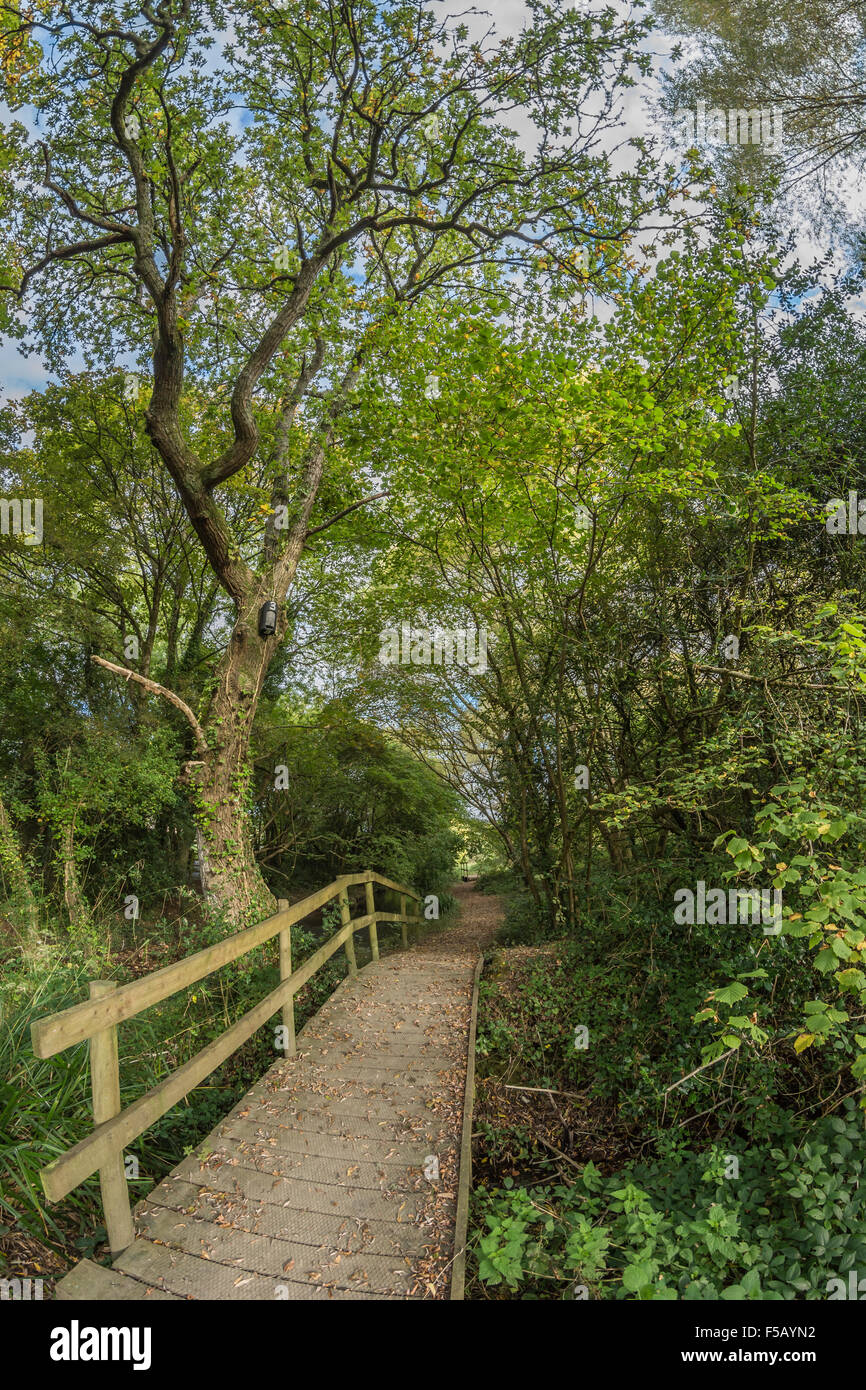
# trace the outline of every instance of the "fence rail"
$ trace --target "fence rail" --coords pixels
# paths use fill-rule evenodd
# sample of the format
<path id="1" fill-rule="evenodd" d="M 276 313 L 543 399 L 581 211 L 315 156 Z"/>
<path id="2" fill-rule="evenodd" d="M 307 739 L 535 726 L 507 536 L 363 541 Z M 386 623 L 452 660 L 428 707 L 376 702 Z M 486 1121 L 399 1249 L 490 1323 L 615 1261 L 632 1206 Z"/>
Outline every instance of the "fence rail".
<path id="1" fill-rule="evenodd" d="M 273 1015 L 281 1011 L 286 1033 L 286 1054 L 295 1053 L 294 995 L 342 945 L 346 953 L 349 975 L 357 973 L 354 932 L 367 927 L 373 961 L 379 958 L 377 924 L 400 922 L 403 947 L 408 943 L 408 926 L 421 924 L 420 912 L 406 913 L 407 898 L 420 905 L 419 894 L 372 871 L 342 876 L 294 905 L 282 904 L 277 914 L 168 966 L 122 986 L 113 981 L 91 981 L 89 999 L 31 1024 L 32 1047 L 37 1057 L 46 1058 L 90 1038 L 92 1106 L 95 1129 L 39 1173 L 49 1201 L 58 1201 L 98 1170 L 106 1226 L 111 1252 L 117 1254 L 133 1242 L 134 1232 L 122 1151 L 218 1067 Z M 121 1110 L 117 1034 L 117 1024 L 135 1016 L 275 937 L 279 938 L 280 983 L 264 999 L 183 1065 L 125 1109 Z M 291 927 L 335 898 L 340 903 L 341 927 L 293 972 L 291 960 Z M 375 906 L 375 883 L 400 894 L 400 913 L 378 911 Z M 353 919 L 347 890 L 364 884 L 367 913 Z"/>

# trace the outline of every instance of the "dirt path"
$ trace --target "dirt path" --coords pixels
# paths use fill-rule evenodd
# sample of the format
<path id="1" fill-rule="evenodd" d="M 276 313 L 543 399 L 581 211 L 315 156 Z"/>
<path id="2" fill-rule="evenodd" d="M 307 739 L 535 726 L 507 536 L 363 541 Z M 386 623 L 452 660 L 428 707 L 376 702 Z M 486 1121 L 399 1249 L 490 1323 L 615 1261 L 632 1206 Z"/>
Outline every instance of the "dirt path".
<path id="1" fill-rule="evenodd" d="M 458 902 L 459 918 L 455 925 L 439 933 L 432 933 L 413 948 L 413 952 L 426 956 L 447 955 L 456 959 L 464 956 L 471 957 L 473 967 L 479 953 L 488 947 L 503 918 L 501 899 L 496 896 L 485 895 L 476 891 L 473 883 L 458 882 L 452 885 L 451 890 Z"/>

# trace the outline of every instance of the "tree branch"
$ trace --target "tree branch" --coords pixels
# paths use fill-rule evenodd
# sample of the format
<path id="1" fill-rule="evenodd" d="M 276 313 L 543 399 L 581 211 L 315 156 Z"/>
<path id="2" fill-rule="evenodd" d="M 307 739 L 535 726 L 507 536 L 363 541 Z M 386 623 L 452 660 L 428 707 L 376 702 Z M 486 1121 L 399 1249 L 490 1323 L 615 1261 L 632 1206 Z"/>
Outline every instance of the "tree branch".
<path id="1" fill-rule="evenodd" d="M 389 495 L 389 490 L 381 491 L 351 505 L 320 525 L 307 530 L 305 534 L 305 540 L 328 528 L 336 522 L 353 511 L 373 501 Z"/>
<path id="2" fill-rule="evenodd" d="M 91 655 L 91 661 L 112 672 L 134 681 L 152 693 L 162 696 L 179 710 L 185 717 L 193 730 L 197 751 L 202 754 L 208 753 L 208 745 L 203 729 L 190 707 L 177 695 L 165 687 L 131 670 L 110 662 L 96 655 Z"/>

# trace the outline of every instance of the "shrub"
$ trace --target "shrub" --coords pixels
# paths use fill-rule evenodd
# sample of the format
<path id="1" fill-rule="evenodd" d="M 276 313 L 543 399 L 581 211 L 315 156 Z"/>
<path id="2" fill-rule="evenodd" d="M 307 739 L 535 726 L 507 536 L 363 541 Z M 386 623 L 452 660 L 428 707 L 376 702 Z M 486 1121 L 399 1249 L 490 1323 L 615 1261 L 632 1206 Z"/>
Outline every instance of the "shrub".
<path id="1" fill-rule="evenodd" d="M 478 1278 L 488 1289 L 504 1285 L 524 1297 L 662 1300 L 824 1300 L 836 1279 L 846 1283 L 851 1269 L 866 1274 L 866 1192 L 862 1122 L 853 1103 L 847 1101 L 843 1113 L 818 1121 L 803 1138 L 793 1134 L 770 1151 L 733 1141 L 701 1155 L 678 1152 L 648 1164 L 630 1166 L 606 1178 L 589 1162 L 574 1184 L 540 1188 L 515 1187 L 508 1178 L 501 1188 L 475 1191 L 476 1219 L 483 1228 L 475 1254 Z"/>

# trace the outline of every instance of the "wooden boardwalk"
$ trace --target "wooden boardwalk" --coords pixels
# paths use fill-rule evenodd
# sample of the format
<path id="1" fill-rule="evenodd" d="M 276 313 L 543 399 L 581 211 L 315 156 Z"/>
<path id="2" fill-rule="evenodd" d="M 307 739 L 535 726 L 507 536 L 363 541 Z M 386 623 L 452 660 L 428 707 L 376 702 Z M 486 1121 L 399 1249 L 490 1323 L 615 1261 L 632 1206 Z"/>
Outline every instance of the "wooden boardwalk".
<path id="1" fill-rule="evenodd" d="M 498 923 L 498 903 L 459 886 L 461 920 L 452 929 L 431 933 L 408 951 L 391 954 L 346 979 L 298 1036 L 298 1056 L 277 1061 L 192 1156 L 179 1165 L 135 1210 L 136 1238 L 108 1270 L 84 1260 L 57 1285 L 57 1298 L 266 1300 L 447 1298 L 451 1278 L 473 980 L 480 952 Z"/>

